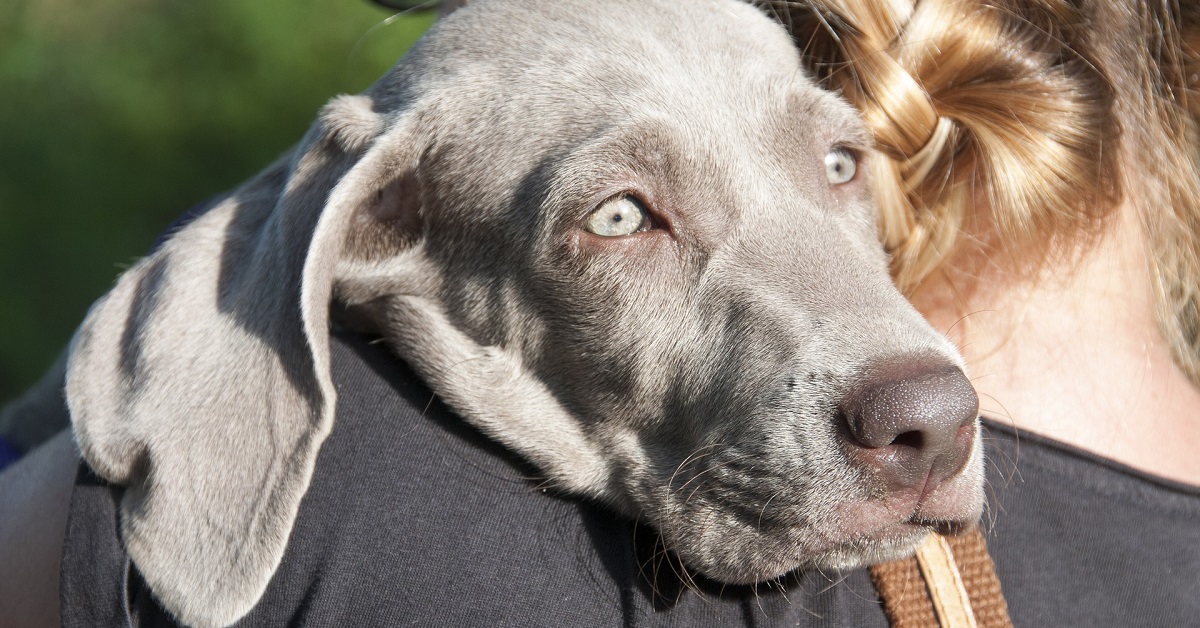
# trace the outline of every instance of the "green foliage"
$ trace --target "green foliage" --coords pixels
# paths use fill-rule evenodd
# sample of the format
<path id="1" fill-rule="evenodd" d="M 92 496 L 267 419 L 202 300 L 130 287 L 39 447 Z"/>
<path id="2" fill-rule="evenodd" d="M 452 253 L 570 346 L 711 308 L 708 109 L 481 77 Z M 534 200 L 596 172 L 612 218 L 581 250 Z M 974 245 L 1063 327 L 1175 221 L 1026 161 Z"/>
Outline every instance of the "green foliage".
<path id="1" fill-rule="evenodd" d="M 83 317 L 89 304 L 107 290 L 119 272 L 148 250 L 158 233 L 187 208 L 250 177 L 300 139 L 322 104 L 335 94 L 361 91 L 397 60 L 433 19 L 429 13 L 388 19 L 388 14 L 363 0 L 92 0 L 6 0 L 0 3 L 0 403 L 20 393 L 49 365 Z"/>

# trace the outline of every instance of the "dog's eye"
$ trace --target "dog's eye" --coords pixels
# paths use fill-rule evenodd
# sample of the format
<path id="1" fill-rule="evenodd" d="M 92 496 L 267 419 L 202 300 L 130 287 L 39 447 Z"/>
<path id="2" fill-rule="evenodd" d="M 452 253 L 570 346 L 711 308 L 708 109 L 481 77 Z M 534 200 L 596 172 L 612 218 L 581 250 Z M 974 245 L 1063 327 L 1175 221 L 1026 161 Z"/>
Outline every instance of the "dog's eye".
<path id="1" fill-rule="evenodd" d="M 824 161 L 828 182 L 833 185 L 845 184 L 853 179 L 857 171 L 858 159 L 854 152 L 844 147 L 834 147 L 826 154 Z"/>
<path id="2" fill-rule="evenodd" d="M 632 197 L 623 195 L 612 198 L 603 203 L 587 217 L 585 225 L 586 230 L 597 235 L 608 237 L 616 237 L 630 235 L 642 229 L 648 223 L 648 215 L 646 210 L 639 201 Z"/>

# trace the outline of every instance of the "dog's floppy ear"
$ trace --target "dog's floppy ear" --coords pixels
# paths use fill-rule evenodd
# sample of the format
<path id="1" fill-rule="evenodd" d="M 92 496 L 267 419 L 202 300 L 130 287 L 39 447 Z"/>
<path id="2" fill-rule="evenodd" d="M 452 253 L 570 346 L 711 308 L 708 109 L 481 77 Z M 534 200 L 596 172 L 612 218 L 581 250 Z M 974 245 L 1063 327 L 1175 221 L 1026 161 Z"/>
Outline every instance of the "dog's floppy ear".
<path id="1" fill-rule="evenodd" d="M 407 113 L 391 123 L 372 110 L 369 97 L 336 98 L 291 158 L 281 161 L 175 235 L 163 247 L 125 273 L 112 291 L 95 305 L 73 341 L 67 376 L 67 394 L 75 432 L 83 457 L 102 477 L 126 487 L 121 504 L 121 531 L 127 551 L 160 603 L 187 625 L 224 626 L 244 615 L 259 599 L 282 558 L 298 508 L 309 483 L 319 447 L 331 428 L 335 396 L 329 365 L 328 318 L 332 276 L 350 225 L 362 208 L 371 206 L 400 169 L 419 158 Z"/>

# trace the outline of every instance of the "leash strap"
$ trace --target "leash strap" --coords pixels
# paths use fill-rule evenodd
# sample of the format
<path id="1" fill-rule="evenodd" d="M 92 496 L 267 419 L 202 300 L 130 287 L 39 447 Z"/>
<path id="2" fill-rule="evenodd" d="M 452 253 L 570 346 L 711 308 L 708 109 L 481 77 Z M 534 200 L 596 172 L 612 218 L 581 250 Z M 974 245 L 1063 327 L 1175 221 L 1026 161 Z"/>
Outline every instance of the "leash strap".
<path id="1" fill-rule="evenodd" d="M 1012 628 L 1006 603 L 982 533 L 977 529 L 958 536 L 930 535 L 912 558 L 881 564 L 871 568 L 872 578 L 893 628 Z"/>

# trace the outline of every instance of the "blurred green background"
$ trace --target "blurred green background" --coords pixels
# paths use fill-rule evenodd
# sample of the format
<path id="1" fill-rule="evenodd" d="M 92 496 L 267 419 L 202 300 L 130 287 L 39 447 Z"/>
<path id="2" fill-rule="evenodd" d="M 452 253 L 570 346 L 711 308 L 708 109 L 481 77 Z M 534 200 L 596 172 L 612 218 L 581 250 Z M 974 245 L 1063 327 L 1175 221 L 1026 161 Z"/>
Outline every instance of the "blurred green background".
<path id="1" fill-rule="evenodd" d="M 361 0 L 0 0 L 0 405 L 23 392 L 49 366 L 93 302 L 108 289 L 119 272 L 148 250 L 158 233 L 189 207 L 248 178 L 300 139 L 322 104 L 335 94 L 361 91 L 396 61 L 434 18 L 430 12 L 391 17 L 391 12 Z"/>

